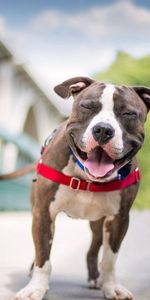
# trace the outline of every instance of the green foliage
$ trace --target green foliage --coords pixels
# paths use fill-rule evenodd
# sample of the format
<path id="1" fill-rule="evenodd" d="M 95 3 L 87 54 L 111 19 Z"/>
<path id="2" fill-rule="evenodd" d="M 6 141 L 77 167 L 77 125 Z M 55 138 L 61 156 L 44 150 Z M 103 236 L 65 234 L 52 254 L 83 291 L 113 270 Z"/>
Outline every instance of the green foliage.
<path id="1" fill-rule="evenodd" d="M 118 52 L 116 59 L 109 68 L 109 69 L 101 73 L 95 74 L 94 78 L 101 81 L 109 82 L 120 85 L 129 85 L 134 86 L 138 85 L 145 86 L 150 86 L 150 55 L 144 57 L 139 59 L 135 59 L 126 53 L 122 52 Z M 138 160 L 140 164 L 142 173 L 141 187 L 134 205 L 135 208 L 142 209 L 150 208 L 150 150 L 150 118 L 146 121 L 145 130 L 145 134 L 146 136 L 144 144 L 141 150 L 138 155 Z"/>
<path id="2" fill-rule="evenodd" d="M 143 146 L 141 150 L 138 155 L 138 160 L 140 165 L 142 176 L 141 184 L 139 192 L 134 205 L 135 208 L 142 209 L 150 208 L 150 154 L 150 117 L 149 120 L 147 120 L 145 127 L 145 141 Z"/>
<path id="3" fill-rule="evenodd" d="M 126 53 L 122 52 L 118 52 L 116 59 L 109 68 L 109 69 L 103 72 L 95 74 L 95 79 L 113 83 L 116 84 L 137 85 L 141 85 L 150 86 L 150 55 L 144 57 L 139 59 L 135 59 L 131 56 Z"/>

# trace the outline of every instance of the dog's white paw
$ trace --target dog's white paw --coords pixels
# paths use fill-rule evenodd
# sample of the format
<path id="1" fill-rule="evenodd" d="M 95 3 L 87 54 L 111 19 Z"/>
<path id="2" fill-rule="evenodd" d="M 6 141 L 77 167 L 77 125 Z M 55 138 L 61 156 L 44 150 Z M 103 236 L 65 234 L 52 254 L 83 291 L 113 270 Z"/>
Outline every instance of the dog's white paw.
<path id="1" fill-rule="evenodd" d="M 91 289 L 100 289 L 100 278 L 98 277 L 99 278 L 89 280 L 88 283 L 88 287 Z"/>
<path id="2" fill-rule="evenodd" d="M 102 287 L 102 291 L 104 295 L 104 296 L 106 299 L 121 300 L 131 300 L 133 297 L 130 291 L 129 291 L 125 288 L 122 286 L 118 284 L 107 282 L 109 283 L 105 283 Z"/>
<path id="3" fill-rule="evenodd" d="M 26 287 L 22 289 L 16 294 L 15 299 L 16 300 L 42 300 L 45 294 L 48 289 L 48 288 L 46 289 L 42 287 L 38 286 L 35 286 L 29 283 Z"/>

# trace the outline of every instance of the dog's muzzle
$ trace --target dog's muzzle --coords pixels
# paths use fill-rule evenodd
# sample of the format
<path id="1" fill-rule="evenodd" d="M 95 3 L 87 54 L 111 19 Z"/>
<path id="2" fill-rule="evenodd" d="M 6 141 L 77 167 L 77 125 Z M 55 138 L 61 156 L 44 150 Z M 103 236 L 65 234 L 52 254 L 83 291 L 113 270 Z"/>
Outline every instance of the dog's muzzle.
<path id="1" fill-rule="evenodd" d="M 96 141 L 97 142 L 101 145 L 103 145 L 109 142 L 110 139 L 114 137 L 115 131 L 114 129 L 110 124 L 102 122 L 99 122 L 99 123 L 95 125 L 92 129 L 92 134 L 94 138 Z"/>

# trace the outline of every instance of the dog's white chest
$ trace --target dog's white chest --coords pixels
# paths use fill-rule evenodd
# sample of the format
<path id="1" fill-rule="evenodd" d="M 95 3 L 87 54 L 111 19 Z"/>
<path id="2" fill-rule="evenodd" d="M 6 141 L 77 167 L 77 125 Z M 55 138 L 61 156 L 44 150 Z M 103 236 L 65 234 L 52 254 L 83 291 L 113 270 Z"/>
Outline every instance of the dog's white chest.
<path id="1" fill-rule="evenodd" d="M 102 193 L 103 192 L 94 192 L 84 191 L 78 190 L 78 191 L 70 189 L 68 186 L 60 185 L 58 190 L 56 193 L 55 199 L 50 205 L 50 214 L 53 220 L 59 212 L 64 212 L 73 218 L 87 219 L 92 221 L 97 220 L 105 216 L 112 216 L 118 213 L 120 208 L 120 201 L 121 197 L 119 191 Z M 64 170 L 65 173 L 79 178 L 87 179 L 87 178 L 84 172 L 80 170 L 78 166 L 76 166 L 71 158 L 68 164 Z"/>
<path id="2" fill-rule="evenodd" d="M 117 192 L 102 193 L 95 193 L 84 191 L 76 191 L 72 190 L 71 191 L 69 187 L 63 186 L 61 185 L 58 190 L 56 194 L 55 201 L 51 203 L 50 208 L 50 213 L 52 218 L 54 219 L 57 214 L 62 211 L 63 211 L 68 215 L 74 218 L 87 219 L 92 221 L 97 220 L 103 217 L 104 216 L 111 216 L 117 214 L 119 210 L 120 206 L 120 194 L 117 190 Z"/>

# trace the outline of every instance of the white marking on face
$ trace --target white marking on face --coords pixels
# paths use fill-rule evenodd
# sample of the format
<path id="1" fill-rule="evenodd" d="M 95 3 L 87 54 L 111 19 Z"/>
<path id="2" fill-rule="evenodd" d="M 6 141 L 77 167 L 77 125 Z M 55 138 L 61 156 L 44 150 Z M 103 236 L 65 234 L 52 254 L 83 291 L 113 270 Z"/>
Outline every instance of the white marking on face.
<path id="1" fill-rule="evenodd" d="M 83 136 L 83 143 L 87 152 L 91 151 L 94 147 L 98 145 L 98 144 L 94 139 L 93 135 L 92 134 L 92 128 L 97 124 L 100 122 L 108 123 L 109 124 L 113 127 L 115 131 L 115 135 L 114 136 L 108 143 L 103 146 L 104 149 L 112 158 L 117 159 L 121 157 L 122 156 L 123 146 L 122 131 L 120 127 L 119 123 L 116 118 L 113 110 L 114 108 L 114 103 L 113 96 L 115 91 L 115 87 L 112 85 L 108 84 L 104 89 L 100 99 L 101 105 L 102 103 L 102 108 L 100 112 L 95 116 L 93 118 L 87 128 Z"/>
<path id="2" fill-rule="evenodd" d="M 54 220 L 58 213 L 64 211 L 68 215 L 74 218 L 86 219 L 93 221 L 97 220 L 107 215 L 115 215 L 119 212 L 120 206 L 120 199 L 121 201 L 120 191 L 116 191 L 107 193 L 94 193 L 86 191 L 80 191 L 82 190 L 77 191 L 71 190 L 68 186 L 60 185 L 55 197 L 55 201 L 51 202 L 50 207 L 50 214 L 52 219 Z M 88 179 L 87 175 L 73 162 L 71 158 L 67 167 L 62 171 L 66 174 L 77 177 L 83 179 Z"/>
<path id="3" fill-rule="evenodd" d="M 34 267 L 33 274 L 31 279 L 29 283 L 21 290 L 16 294 L 16 299 L 26 300 L 27 299 L 42 300 L 46 292 L 49 288 L 49 278 L 51 270 L 51 266 L 49 261 L 46 261 L 42 268 L 40 268 L 37 266 Z"/>

